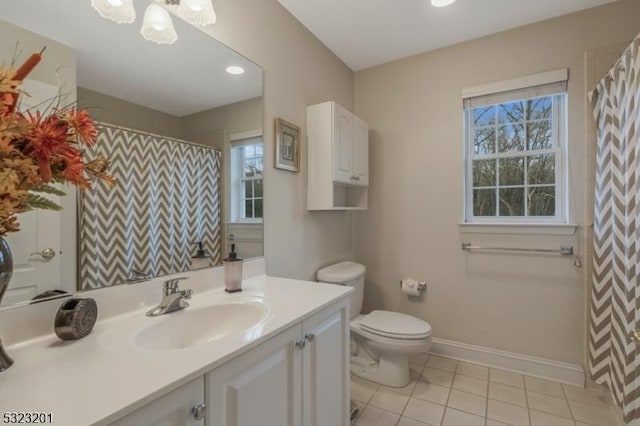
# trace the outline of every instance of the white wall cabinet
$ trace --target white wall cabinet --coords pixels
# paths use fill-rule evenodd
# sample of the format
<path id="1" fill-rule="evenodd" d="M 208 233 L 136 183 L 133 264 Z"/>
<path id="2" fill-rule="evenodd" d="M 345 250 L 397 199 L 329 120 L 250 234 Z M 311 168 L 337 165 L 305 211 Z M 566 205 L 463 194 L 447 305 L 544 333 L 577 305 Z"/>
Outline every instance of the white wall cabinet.
<path id="1" fill-rule="evenodd" d="M 263 343 L 216 368 L 204 376 L 162 397 L 115 423 L 116 426 L 317 426 L 349 426 L 349 298 L 346 297 L 285 330 Z M 193 407 L 200 407 L 204 401 L 206 405 L 204 419 L 199 421 Z"/>
<path id="2" fill-rule="evenodd" d="M 367 208 L 367 197 L 369 181 L 368 126 L 366 122 L 333 101 L 307 107 L 308 167 L 308 210 L 362 210 Z"/>
<path id="3" fill-rule="evenodd" d="M 112 424 L 111 426 L 200 426 L 204 425 L 205 410 L 204 382 L 204 378 L 200 377 L 176 390 L 165 395 Z"/>

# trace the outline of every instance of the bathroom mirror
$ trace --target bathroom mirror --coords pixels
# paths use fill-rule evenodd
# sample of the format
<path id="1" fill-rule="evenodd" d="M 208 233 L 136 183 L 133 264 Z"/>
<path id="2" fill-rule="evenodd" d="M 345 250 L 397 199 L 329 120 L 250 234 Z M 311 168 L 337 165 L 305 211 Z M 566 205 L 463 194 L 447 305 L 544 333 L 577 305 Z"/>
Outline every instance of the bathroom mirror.
<path id="1" fill-rule="evenodd" d="M 177 16 L 175 7 L 168 5 L 178 38 L 173 45 L 159 45 L 146 40 L 139 34 L 147 1 L 134 1 L 137 17 L 133 24 L 118 24 L 101 17 L 88 0 L 3 0 L 0 16 L 0 62 L 8 66 L 17 55 L 17 66 L 46 46 L 42 61 L 24 83 L 30 97 L 23 96 L 23 109 L 60 94 L 88 111 L 98 123 L 98 142 L 86 152 L 89 159 L 102 152 L 112 160 L 110 171 L 118 181 L 114 190 L 98 184 L 92 190 L 78 193 L 72 188 L 63 188 L 68 194 L 58 200 L 64 207 L 62 212 L 36 211 L 20 215 L 21 231 L 7 236 L 14 258 L 14 274 L 1 307 L 31 304 L 34 297 L 64 292 L 71 293 L 127 283 L 143 282 L 149 278 L 220 264 L 233 242 L 241 258 L 263 256 L 262 181 L 263 69 Z M 244 69 L 240 75 L 226 72 L 231 65 Z"/>

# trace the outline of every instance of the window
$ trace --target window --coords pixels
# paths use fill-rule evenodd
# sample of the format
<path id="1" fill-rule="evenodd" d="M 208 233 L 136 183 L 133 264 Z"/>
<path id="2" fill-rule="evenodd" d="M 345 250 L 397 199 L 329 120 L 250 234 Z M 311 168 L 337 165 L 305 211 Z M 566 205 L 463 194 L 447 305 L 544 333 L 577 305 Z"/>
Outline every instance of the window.
<path id="1" fill-rule="evenodd" d="M 466 222 L 520 223 L 525 222 L 566 223 L 565 154 L 566 82 L 558 83 L 474 97 L 465 99 L 466 142 L 465 217 Z"/>
<path id="2" fill-rule="evenodd" d="M 263 145 L 261 136 L 232 141 L 231 146 L 231 207 L 232 222 L 262 222 L 263 212 Z"/>

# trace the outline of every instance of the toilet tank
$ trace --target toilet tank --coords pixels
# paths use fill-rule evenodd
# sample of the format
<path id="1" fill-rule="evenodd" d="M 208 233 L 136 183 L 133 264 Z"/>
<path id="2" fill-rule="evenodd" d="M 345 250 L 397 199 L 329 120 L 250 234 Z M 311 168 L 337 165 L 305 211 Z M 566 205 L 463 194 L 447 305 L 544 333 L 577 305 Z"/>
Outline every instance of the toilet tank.
<path id="1" fill-rule="evenodd" d="M 354 292 L 350 295 L 351 307 L 351 318 L 353 318 L 361 313 L 363 304 L 365 275 L 366 270 L 364 266 L 358 263 L 352 262 L 342 262 L 325 267 L 317 272 L 317 280 L 320 282 L 344 285 L 354 287 Z"/>

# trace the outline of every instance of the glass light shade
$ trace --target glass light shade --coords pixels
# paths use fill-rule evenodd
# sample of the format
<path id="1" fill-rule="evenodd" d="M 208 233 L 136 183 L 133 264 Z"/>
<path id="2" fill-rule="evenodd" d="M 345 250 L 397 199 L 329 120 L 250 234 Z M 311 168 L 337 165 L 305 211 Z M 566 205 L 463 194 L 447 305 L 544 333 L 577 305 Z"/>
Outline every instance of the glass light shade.
<path id="1" fill-rule="evenodd" d="M 168 11 L 164 8 L 154 3 L 150 3 L 145 12 L 142 25 L 140 32 L 145 39 L 159 44 L 173 44 L 178 38 L 171 18 Z"/>
<path id="2" fill-rule="evenodd" d="M 132 0 L 91 0 L 91 5 L 99 14 L 103 18 L 108 19 L 117 23 L 132 23 L 135 21 L 136 15 Z"/>
<path id="3" fill-rule="evenodd" d="M 187 20 L 196 25 L 205 26 L 215 24 L 217 17 L 213 7 L 212 0 L 181 0 L 178 12 Z"/>
<path id="4" fill-rule="evenodd" d="M 431 0 L 431 4 L 435 7 L 444 7 L 450 5 L 456 1 L 454 0 Z"/>

